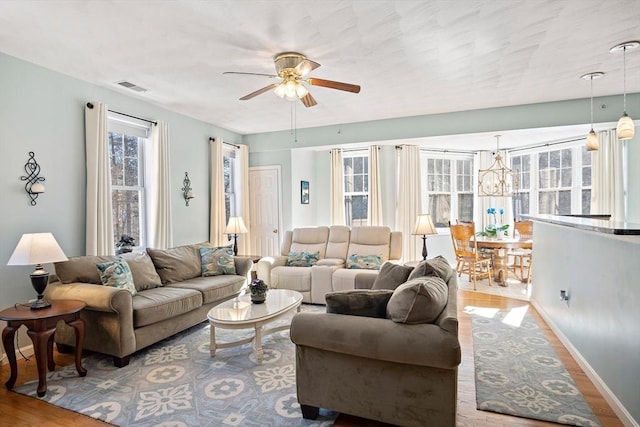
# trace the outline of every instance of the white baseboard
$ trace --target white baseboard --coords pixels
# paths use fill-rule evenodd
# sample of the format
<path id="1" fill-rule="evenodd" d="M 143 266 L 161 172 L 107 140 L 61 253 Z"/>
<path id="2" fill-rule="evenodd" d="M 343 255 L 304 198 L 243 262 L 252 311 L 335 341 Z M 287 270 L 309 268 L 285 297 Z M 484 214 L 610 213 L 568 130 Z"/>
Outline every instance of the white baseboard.
<path id="1" fill-rule="evenodd" d="M 32 357 L 34 354 L 33 344 L 28 345 L 23 347 L 20 347 L 20 351 L 27 357 Z M 1 353 L 0 354 L 0 366 L 8 365 L 9 361 L 7 355 L 3 352 Z M 15 351 L 16 356 L 16 360 L 20 360 L 22 356 L 18 350 Z"/>
<path id="2" fill-rule="evenodd" d="M 590 365 L 583 357 L 580 353 L 546 313 L 541 305 L 540 305 L 531 297 L 530 302 L 545 321 L 568 351 L 605 399 L 619 418 L 626 427 L 640 427 L 640 424 L 633 419 L 631 415 Z"/>

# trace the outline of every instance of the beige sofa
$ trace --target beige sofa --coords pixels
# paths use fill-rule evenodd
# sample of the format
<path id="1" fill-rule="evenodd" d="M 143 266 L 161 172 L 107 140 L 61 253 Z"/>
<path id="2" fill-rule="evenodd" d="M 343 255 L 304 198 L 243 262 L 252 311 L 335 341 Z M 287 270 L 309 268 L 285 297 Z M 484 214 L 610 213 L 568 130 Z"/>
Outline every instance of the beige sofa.
<path id="1" fill-rule="evenodd" d="M 314 419 L 320 408 L 403 426 L 456 426 L 457 372 L 461 359 L 461 351 L 459 341 L 456 297 L 457 287 L 456 275 L 452 272 L 442 285 L 441 300 L 444 308 L 433 323 L 407 324 L 385 318 L 364 317 L 359 315 L 302 312 L 294 316 L 290 331 L 291 339 L 296 345 L 296 383 L 298 400 L 304 417 Z M 370 287 L 373 281 L 371 277 L 360 277 L 358 282 Z M 389 306 L 382 308 L 382 312 L 389 316 Z M 366 304 L 353 304 L 359 309 Z"/>
<path id="2" fill-rule="evenodd" d="M 356 275 L 377 275 L 378 270 L 356 269 L 346 268 L 347 259 L 352 255 L 379 255 L 383 263 L 387 261 L 396 262 L 400 260 L 402 253 L 402 232 L 393 232 L 387 226 L 363 226 L 350 228 L 346 226 L 319 226 L 317 227 L 304 227 L 285 232 L 281 248 L 281 255 L 272 257 L 264 257 L 257 264 L 256 269 L 257 277 L 265 282 L 271 288 L 279 288 L 299 291 L 303 296 L 303 302 L 317 304 L 325 304 L 325 294 L 332 291 L 354 289 Z M 307 267 L 288 266 L 287 262 L 290 252 L 318 252 L 318 261 L 313 266 Z"/>
<path id="3" fill-rule="evenodd" d="M 250 259 L 234 257 L 236 273 L 203 277 L 199 248 L 208 244 L 198 244 L 178 247 L 164 250 L 150 249 L 142 253 L 131 253 L 122 255 L 131 270 L 137 294 L 133 296 L 129 290 L 102 285 L 97 264 L 117 259 L 113 256 L 88 256 L 72 257 L 67 261 L 55 263 L 57 281 L 50 283 L 44 296 L 50 300 L 73 299 L 85 301 L 88 306 L 80 312 L 86 326 L 84 349 L 114 356 L 114 365 L 121 367 L 127 365 L 131 354 L 141 349 L 206 320 L 206 314 L 214 305 L 238 295 L 247 281 L 248 274 L 253 264 Z M 74 329 L 60 323 L 55 334 L 55 341 L 62 352 L 75 344 Z"/>

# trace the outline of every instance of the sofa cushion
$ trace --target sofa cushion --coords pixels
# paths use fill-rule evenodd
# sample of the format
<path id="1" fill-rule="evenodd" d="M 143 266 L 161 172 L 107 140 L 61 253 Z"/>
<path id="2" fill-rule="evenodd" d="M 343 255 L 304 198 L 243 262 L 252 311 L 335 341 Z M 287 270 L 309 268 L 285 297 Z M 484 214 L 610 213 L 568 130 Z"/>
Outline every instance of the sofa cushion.
<path id="1" fill-rule="evenodd" d="M 448 281 L 453 273 L 453 270 L 446 259 L 442 256 L 438 256 L 434 258 L 422 261 L 414 268 L 408 279 L 409 280 L 425 276 L 433 276 L 438 277 L 445 281 Z"/>
<path id="2" fill-rule="evenodd" d="M 218 301 L 224 300 L 239 294 L 247 279 L 243 276 L 235 275 L 219 275 L 215 276 L 198 277 L 184 281 L 167 285 L 167 287 L 196 290 L 202 294 L 203 298 L 203 304 L 207 304 Z"/>
<path id="3" fill-rule="evenodd" d="M 137 292 L 131 271 L 127 262 L 122 259 L 116 259 L 116 260 L 99 263 L 96 266 L 100 273 L 100 278 L 103 285 L 128 290 L 131 294 L 135 296 Z"/>
<path id="4" fill-rule="evenodd" d="M 97 264 L 118 259 L 114 256 L 78 256 L 76 257 L 71 257 L 66 261 L 58 262 L 54 263 L 56 274 L 61 282 L 65 284 L 79 282 L 97 284 L 102 284 L 100 276 L 100 272 L 96 266 Z"/>
<path id="5" fill-rule="evenodd" d="M 163 284 L 173 283 L 201 276 L 201 260 L 199 250 L 203 245 L 188 245 L 167 249 L 156 249 L 148 248 L 147 252 L 151 258 L 158 274 Z"/>
<path id="6" fill-rule="evenodd" d="M 202 305 L 203 298 L 201 293 L 196 290 L 172 287 L 160 287 L 141 291 L 133 300 L 133 318 L 134 328 L 138 328 L 165 320 L 170 319 L 198 308 Z"/>
<path id="7" fill-rule="evenodd" d="M 347 258 L 346 267 L 349 269 L 360 269 L 379 270 L 382 263 L 382 259 L 380 255 L 366 255 L 352 254 Z"/>
<path id="8" fill-rule="evenodd" d="M 163 286 L 161 280 L 155 269 L 153 262 L 146 252 L 132 252 L 123 254 L 122 257 L 128 264 L 132 274 L 135 287 L 137 291 L 154 288 L 156 287 Z"/>
<path id="9" fill-rule="evenodd" d="M 311 292 L 311 268 L 301 267 L 295 267 L 277 266 L 272 269 L 270 273 L 270 279 L 269 286 L 273 288 L 279 288 L 293 290 L 300 292 Z"/>
<path id="10" fill-rule="evenodd" d="M 434 323 L 447 304 L 448 292 L 448 288 L 445 282 L 438 277 L 423 277 L 411 280 L 399 286 L 393 293 L 387 305 L 387 315 L 393 322 L 410 324 Z"/>
<path id="11" fill-rule="evenodd" d="M 378 289 L 383 289 L 394 290 L 401 284 L 405 283 L 413 270 L 413 267 L 395 264 L 388 262 L 386 262 L 381 268 L 379 273 L 374 282 L 371 289 L 375 290 Z"/>
<path id="12" fill-rule="evenodd" d="M 326 312 L 330 313 L 382 318 L 386 318 L 386 310 L 387 304 L 394 291 L 380 289 L 382 290 L 355 290 L 336 292 L 330 292 L 325 295 L 326 307 Z"/>
<path id="13" fill-rule="evenodd" d="M 288 258 L 286 262 L 286 266 L 309 267 L 317 263 L 319 259 L 319 251 L 313 252 L 293 252 L 293 251 L 288 254 Z"/>
<path id="14" fill-rule="evenodd" d="M 199 248 L 199 251 L 201 259 L 201 268 L 202 276 L 231 275 L 236 275 L 233 246 L 224 246 L 222 247 L 203 247 Z"/>

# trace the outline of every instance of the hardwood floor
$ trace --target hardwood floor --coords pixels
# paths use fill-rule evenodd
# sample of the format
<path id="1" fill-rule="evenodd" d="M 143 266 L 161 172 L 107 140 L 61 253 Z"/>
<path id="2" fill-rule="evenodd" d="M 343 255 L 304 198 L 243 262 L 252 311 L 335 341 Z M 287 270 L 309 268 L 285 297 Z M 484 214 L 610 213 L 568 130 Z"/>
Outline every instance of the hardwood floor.
<path id="1" fill-rule="evenodd" d="M 523 301 L 475 292 L 460 290 L 458 294 L 459 328 L 459 337 L 462 349 L 462 362 L 459 368 L 457 426 L 472 427 L 489 426 L 493 427 L 514 426 L 518 427 L 533 426 L 558 426 L 556 424 L 497 414 L 476 410 L 473 352 L 470 316 L 463 311 L 465 306 L 488 307 L 506 309 L 520 307 L 529 303 Z M 55 426 L 105 426 L 110 425 L 85 416 L 50 405 L 39 400 L 8 391 L 4 387 L 0 387 L 0 413 L 4 422 L 16 427 L 40 425 Z M 543 327 L 555 350 L 604 427 L 624 426 L 592 383 L 531 305 L 529 311 Z M 19 360 L 17 386 L 28 380 L 37 378 L 37 370 L 34 357 L 28 361 Z M 341 415 L 333 425 L 339 427 L 356 426 L 381 427 L 385 424 L 349 416 Z M 58 365 L 74 364 L 72 355 L 54 353 L 54 357 Z M 5 365 L 0 368 L 3 383 L 9 378 L 9 366 Z"/>

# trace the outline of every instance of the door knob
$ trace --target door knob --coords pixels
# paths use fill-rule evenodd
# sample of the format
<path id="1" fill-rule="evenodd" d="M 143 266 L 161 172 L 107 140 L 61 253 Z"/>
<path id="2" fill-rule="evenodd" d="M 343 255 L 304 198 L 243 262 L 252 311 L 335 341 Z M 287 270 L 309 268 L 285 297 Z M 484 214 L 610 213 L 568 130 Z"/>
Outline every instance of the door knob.
<path id="1" fill-rule="evenodd" d="M 276 230 L 275 228 L 273 231 L 274 234 L 277 234 L 278 232 L 277 228 Z"/>

